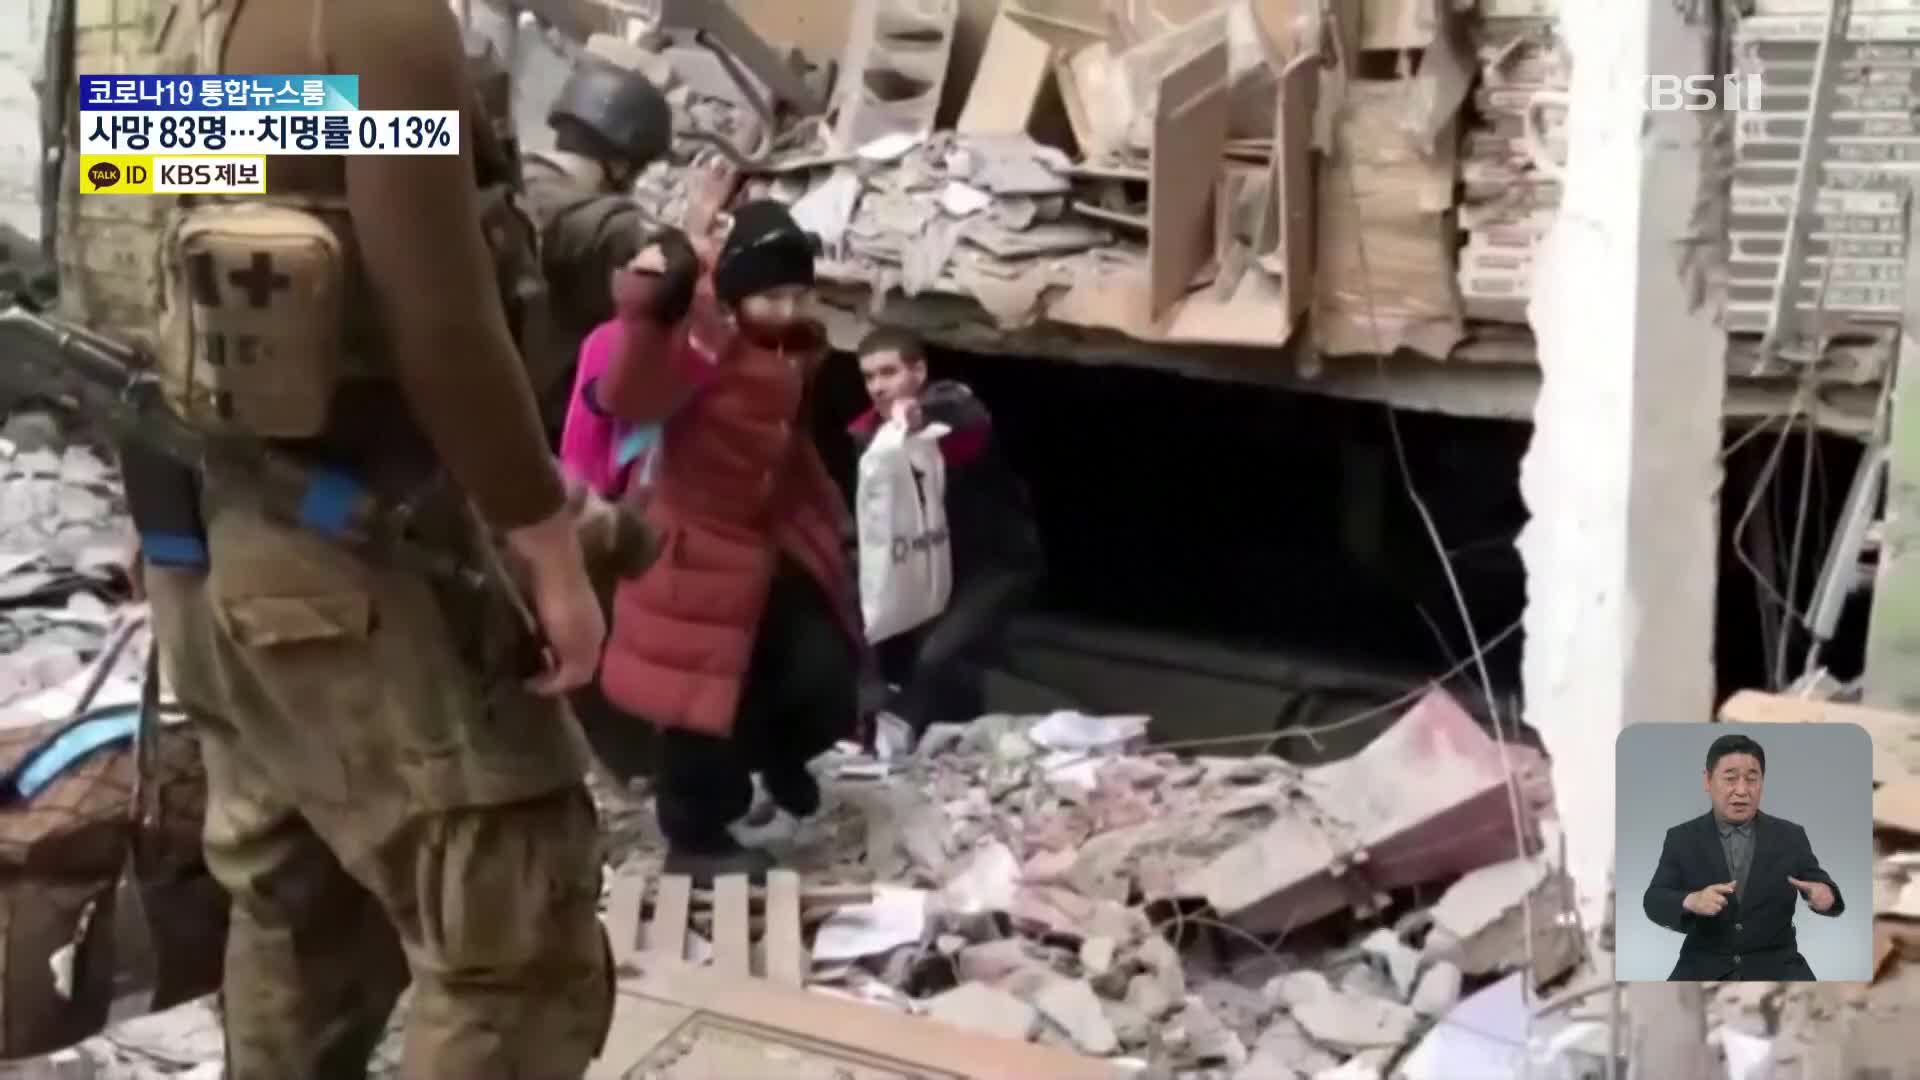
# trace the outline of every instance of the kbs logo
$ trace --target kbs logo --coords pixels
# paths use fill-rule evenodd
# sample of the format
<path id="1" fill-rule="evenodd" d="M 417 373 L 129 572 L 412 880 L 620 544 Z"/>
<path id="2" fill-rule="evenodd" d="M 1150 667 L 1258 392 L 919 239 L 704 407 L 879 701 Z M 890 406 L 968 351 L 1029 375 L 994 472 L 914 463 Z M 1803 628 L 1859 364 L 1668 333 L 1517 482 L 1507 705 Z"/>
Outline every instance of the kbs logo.
<path id="1" fill-rule="evenodd" d="M 82 157 L 80 164 L 80 189 L 83 194 L 264 194 L 265 157 L 195 156 L 191 157 L 114 156 L 110 157 Z"/>
<path id="2" fill-rule="evenodd" d="M 1649 75 L 1644 103 L 1649 111 L 1707 111 L 1724 110 L 1757 112 L 1762 108 L 1763 78 L 1757 73 L 1740 75 L 1731 74 L 1717 77 L 1709 75 L 1680 76 L 1674 75 Z"/>

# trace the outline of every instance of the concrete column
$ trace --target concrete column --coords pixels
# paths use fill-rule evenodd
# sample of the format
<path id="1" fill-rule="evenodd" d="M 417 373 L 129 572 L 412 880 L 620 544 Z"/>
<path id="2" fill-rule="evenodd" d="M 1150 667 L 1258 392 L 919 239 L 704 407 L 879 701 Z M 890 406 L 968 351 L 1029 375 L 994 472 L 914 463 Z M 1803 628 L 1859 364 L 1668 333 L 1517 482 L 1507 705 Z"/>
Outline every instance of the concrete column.
<path id="1" fill-rule="evenodd" d="M 1905 287 L 1906 297 L 1895 380 L 1882 546 L 1872 602 L 1864 678 L 1866 703 L 1909 712 L 1920 712 L 1920 208 L 1910 209 Z"/>
<path id="2" fill-rule="evenodd" d="M 1533 517 L 1517 543 L 1529 578 L 1523 675 L 1528 722 L 1542 733 L 1551 756 L 1570 864 L 1584 920 L 1597 929 L 1604 914 L 1614 848 L 1614 742 L 1620 727 L 1638 721 L 1706 721 L 1715 707 L 1712 661 L 1721 418 L 1725 394 L 1725 341 L 1696 297 L 1697 272 L 1683 266 L 1684 237 L 1720 229 L 1719 218 L 1694 221 L 1701 166 L 1701 144 L 1708 127 L 1725 121 L 1709 114 L 1645 110 L 1647 75 L 1710 73 L 1708 7 L 1663 0 L 1562 1 L 1561 30 L 1572 51 L 1568 152 L 1563 204 L 1536 276 L 1530 313 L 1543 375 L 1533 439 L 1522 467 L 1522 492 Z M 1623 881 L 1621 903 L 1637 902 L 1640 883 Z"/>

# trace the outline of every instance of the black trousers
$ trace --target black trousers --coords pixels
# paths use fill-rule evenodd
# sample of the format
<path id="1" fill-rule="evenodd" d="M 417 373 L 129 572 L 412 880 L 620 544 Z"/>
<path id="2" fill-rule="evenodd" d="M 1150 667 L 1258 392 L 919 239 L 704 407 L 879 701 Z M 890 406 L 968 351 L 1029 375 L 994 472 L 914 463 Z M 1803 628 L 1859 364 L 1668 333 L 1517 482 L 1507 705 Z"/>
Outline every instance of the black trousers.
<path id="1" fill-rule="evenodd" d="M 958 583 L 945 612 L 917 628 L 879 643 L 875 649 L 879 669 L 886 682 L 900 688 L 888 705 L 920 734 L 934 723 L 969 723 L 985 712 L 985 680 L 988 667 L 1001 656 L 1008 619 L 1033 584 L 1029 575 L 990 570 Z"/>
<path id="2" fill-rule="evenodd" d="M 858 716 L 858 656 L 825 594 L 802 567 L 783 556 L 778 565 L 754 645 L 731 738 L 717 738 L 676 729 L 661 732 L 656 806 L 661 831 L 673 849 L 700 854 L 728 850 L 733 844 L 727 827 L 750 809 L 753 792 L 751 774 L 757 770 L 771 777 L 790 770 L 804 770 L 810 760 L 853 732 Z"/>

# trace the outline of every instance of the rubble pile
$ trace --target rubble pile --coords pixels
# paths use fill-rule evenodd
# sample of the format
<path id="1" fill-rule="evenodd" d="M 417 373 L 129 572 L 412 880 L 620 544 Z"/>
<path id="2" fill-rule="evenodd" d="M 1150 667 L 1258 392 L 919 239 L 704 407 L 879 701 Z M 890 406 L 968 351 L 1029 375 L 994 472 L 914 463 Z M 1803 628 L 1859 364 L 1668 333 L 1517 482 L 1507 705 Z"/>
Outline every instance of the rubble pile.
<path id="1" fill-rule="evenodd" d="M 1064 153 L 1023 136 L 970 136 L 940 133 L 926 138 L 893 134 L 858 149 L 852 162 L 813 174 L 790 174 L 765 185 L 767 194 L 791 203 L 797 219 L 826 245 L 820 272 L 827 281 L 867 287 L 877 301 L 897 290 L 910 297 L 930 291 L 972 297 L 1008 327 L 1034 319 L 1043 289 L 1071 286 L 1079 269 L 1075 256 L 1114 244 L 1114 231 L 1069 213 L 1071 163 Z"/>
<path id="2" fill-rule="evenodd" d="M 906 98 L 855 92 L 891 70 L 856 46 L 906 9 L 879 3 L 857 6 L 845 55 L 810 57 L 815 76 L 839 62 L 832 111 L 797 122 L 764 108 L 765 86 L 743 89 L 712 43 L 659 38 L 601 44 L 669 89 L 681 135 L 674 158 L 647 171 L 635 188 L 644 209 L 663 222 L 682 220 L 688 163 L 723 140 L 747 165 L 748 191 L 788 201 L 824 242 L 823 277 L 881 309 L 891 297 L 936 295 L 972 301 L 1003 331 L 1050 323 L 1170 343 L 1277 347 L 1311 320 L 1320 351 L 1336 355 L 1412 350 L 1443 358 L 1466 336 L 1466 319 L 1523 323 L 1534 255 L 1560 204 L 1554 161 L 1563 159 L 1567 59 L 1558 40 L 1556 0 L 1488 0 L 1435 15 L 1384 0 L 1361 1 L 1335 21 L 1314 10 L 1236 0 L 1169 0 L 1124 4 L 1100 0 L 1008 0 L 1000 6 L 952 130 L 936 129 L 932 102 L 946 72 L 919 71 Z M 933 57 L 947 57 L 954 10 L 915 9 Z M 1402 61 L 1391 78 L 1374 69 L 1385 55 Z"/>
<path id="3" fill-rule="evenodd" d="M 1145 1063 L 1169 1075 L 1378 1077 L 1412 1048 L 1427 1063 L 1405 1076 L 1441 1078 L 1459 1057 L 1452 1011 L 1480 1010 L 1497 1033 L 1524 1021 L 1520 972 L 1530 951 L 1540 985 L 1563 977 L 1582 959 L 1566 879 L 1543 854 L 1521 855 L 1554 829 L 1543 759 L 1522 747 L 1499 748 L 1445 693 L 1434 691 L 1359 756 L 1305 769 L 1274 757 L 1186 757 L 1145 749 L 1146 717 L 985 717 L 971 725 L 934 727 L 911 758 L 881 763 L 848 750 L 825 759 L 829 807 L 815 822 L 742 831 L 817 878 L 872 883 L 872 900 L 828 914 L 810 942 L 813 989 L 935 1018 L 963 1028 Z M 659 852 L 648 835 L 618 875 L 656 872 Z M 704 961 L 709 946 L 690 934 L 687 959 Z"/>
<path id="4" fill-rule="evenodd" d="M 1554 162 L 1565 161 L 1565 94 L 1569 62 L 1552 14 L 1527 17 L 1482 17 L 1476 50 L 1481 79 L 1474 95 L 1475 121 L 1466 129 L 1461 166 L 1463 189 L 1458 225 L 1467 238 L 1459 256 L 1458 278 L 1467 314 L 1476 319 L 1525 324 L 1536 252 L 1554 221 L 1562 195 Z M 1528 110 L 1537 126 L 1537 147 L 1529 140 Z"/>
<path id="5" fill-rule="evenodd" d="M 16 415 L 0 438 L 0 710 L 71 680 L 103 645 L 118 603 L 124 599 L 132 535 L 118 492 L 117 477 L 101 456 L 84 447 L 58 448 L 56 427 L 40 413 Z"/>

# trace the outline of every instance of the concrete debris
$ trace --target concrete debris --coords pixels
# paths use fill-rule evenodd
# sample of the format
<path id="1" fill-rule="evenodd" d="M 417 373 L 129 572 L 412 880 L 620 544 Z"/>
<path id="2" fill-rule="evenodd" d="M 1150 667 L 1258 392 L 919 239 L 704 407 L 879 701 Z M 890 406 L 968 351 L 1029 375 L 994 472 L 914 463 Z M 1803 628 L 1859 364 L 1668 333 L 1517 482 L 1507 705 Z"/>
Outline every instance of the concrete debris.
<path id="1" fill-rule="evenodd" d="M 1411 996 L 1410 1005 L 1416 1013 L 1431 1017 L 1443 1016 L 1460 1001 L 1463 975 L 1460 969 L 1450 962 L 1442 961 L 1425 970 Z"/>
<path id="2" fill-rule="evenodd" d="M 1119 1041 L 1098 997 L 1086 981 L 1056 977 L 1050 980 L 1033 996 L 1033 1003 L 1047 1020 L 1058 1026 L 1079 1049 L 1087 1053 L 1104 1056 L 1114 1054 L 1120 1047 Z"/>
<path id="3" fill-rule="evenodd" d="M 1129 981 L 1126 992 L 1126 1003 L 1154 1022 L 1163 1020 L 1180 1006 L 1180 997 L 1169 993 L 1161 981 L 1153 976 L 1142 974 L 1135 976 Z"/>
<path id="4" fill-rule="evenodd" d="M 1537 822 L 1524 815 L 1516 824 L 1508 795 L 1509 770 L 1497 745 L 1446 692 L 1434 689 L 1386 733 L 1353 758 L 1308 770 L 1289 793 L 1288 811 L 1259 834 L 1231 848 L 1201 871 L 1200 885 L 1213 908 L 1246 928 L 1279 931 L 1370 900 L 1381 892 L 1457 875 L 1511 857 L 1538 844 Z"/>
<path id="5" fill-rule="evenodd" d="M 1579 961 L 1582 945 L 1577 926 L 1572 920 L 1571 885 L 1563 873 L 1540 858 L 1512 860 L 1470 872 L 1449 888 L 1432 911 L 1435 925 L 1427 938 L 1425 953 L 1429 959 L 1447 958 L 1468 974 L 1484 974 L 1506 968 L 1522 960 L 1527 952 L 1527 930 L 1531 924 L 1537 982 L 1548 982 L 1566 973 Z"/>
<path id="6" fill-rule="evenodd" d="M 1289 1015 L 1276 1020 L 1263 1031 L 1253 1047 L 1246 1063 L 1233 1074 L 1233 1080 L 1270 1080 L 1316 1076 L 1341 1065 L 1339 1059 L 1326 1049 L 1315 1043 L 1298 1021 Z"/>
<path id="7" fill-rule="evenodd" d="M 1278 992 L 1290 1014 L 1318 1043 L 1336 1051 L 1354 1054 L 1373 1049 L 1397 1049 L 1405 1043 L 1419 1022 L 1419 1017 L 1412 1009 L 1393 1001 L 1358 995 L 1329 986 L 1323 977 L 1316 979 L 1288 976 L 1289 982 Z M 1318 975 L 1312 971 L 1300 975 Z"/>
<path id="8" fill-rule="evenodd" d="M 1416 947 L 1422 932 L 1475 939 L 1500 923 L 1509 894 L 1484 886 L 1495 900 L 1469 902 L 1483 887 L 1469 886 L 1442 916 L 1400 912 L 1389 927 L 1374 919 L 1402 885 L 1433 883 L 1514 860 L 1516 848 L 1506 769 L 1523 775 L 1523 834 L 1535 837 L 1540 761 L 1514 748 L 1505 756 L 1450 698 L 1425 698 L 1356 758 L 1306 769 L 1271 757 L 1181 757 L 1145 747 L 1152 724 L 1140 717 L 994 715 L 929 731 L 911 756 L 876 774 L 852 747 L 821 761 L 827 805 L 776 855 L 831 880 L 894 880 L 929 895 L 924 931 L 912 945 L 817 968 L 814 978 L 848 994 L 918 1001 L 914 1009 L 979 1030 L 1018 1035 L 1112 1058 L 1132 1054 L 1161 1075 L 1254 1076 L 1257 1063 L 1286 1059 L 1289 1076 L 1368 1076 L 1383 1072 L 1423 1024 L 1455 1007 L 1464 982 L 1459 958 Z M 1287 898 L 1294 922 L 1277 927 L 1246 915 L 1267 898 L 1227 911 L 1206 893 L 1223 861 L 1277 835 L 1313 837 L 1325 861 L 1291 867 L 1298 878 L 1336 882 L 1325 897 Z M 1262 937 L 1304 928 L 1343 909 L 1363 920 L 1350 947 L 1268 945 Z M 623 872 L 646 873 L 660 858 L 657 837 L 647 835 Z M 1524 963 L 1524 949 L 1503 956 L 1487 944 L 1495 971 Z M 1210 950 L 1194 947 L 1228 919 L 1238 924 Z M 1419 849 L 1438 834 L 1454 842 L 1443 858 Z"/>
<path id="9" fill-rule="evenodd" d="M 956 1027 L 984 1034 L 1019 1040 L 1026 1040 L 1033 1034 L 1040 1015 L 1037 1009 L 1004 991 L 978 983 L 967 983 L 933 998 L 927 1004 L 927 1015 Z"/>
<path id="10" fill-rule="evenodd" d="M 1412 993 L 1418 974 L 1420 955 L 1418 951 L 1402 942 L 1391 929 L 1381 928 L 1369 935 L 1362 943 L 1362 949 L 1382 966 L 1403 1000 Z"/>

